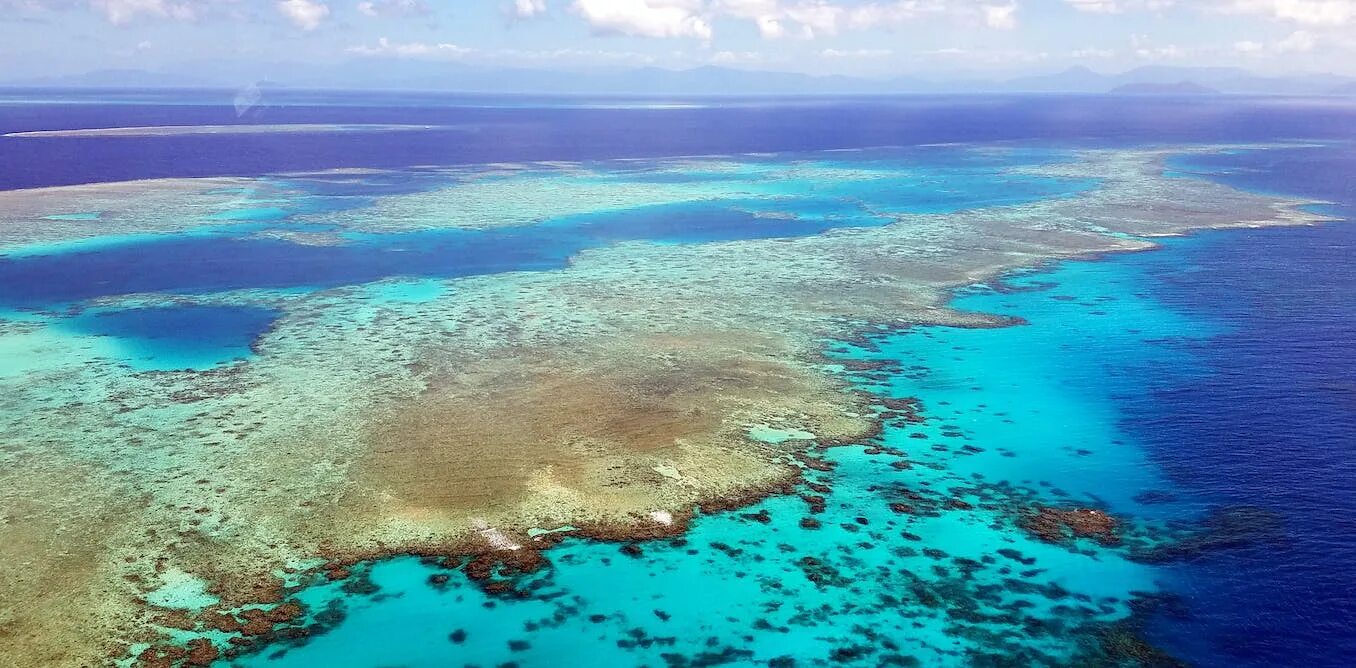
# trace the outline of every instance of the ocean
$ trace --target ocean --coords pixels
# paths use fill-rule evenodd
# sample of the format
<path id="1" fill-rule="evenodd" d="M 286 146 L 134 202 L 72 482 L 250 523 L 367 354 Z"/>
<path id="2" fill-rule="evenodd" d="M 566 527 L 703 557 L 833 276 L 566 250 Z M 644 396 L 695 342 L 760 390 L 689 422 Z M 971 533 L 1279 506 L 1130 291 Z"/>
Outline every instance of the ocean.
<path id="1" fill-rule="evenodd" d="M 953 308 L 1013 317 L 1008 328 L 871 327 L 856 340 L 824 342 L 825 369 L 886 404 L 913 400 L 920 419 L 889 419 L 875 440 L 824 450 L 826 467 L 806 472 L 811 489 L 697 517 L 684 536 L 621 544 L 568 537 L 544 553 L 551 566 L 529 574 L 502 574 L 509 594 L 484 591 L 450 561 L 402 557 L 358 565 L 349 579 L 299 588 L 316 631 L 220 662 L 240 666 L 645 665 L 792 664 L 920 665 L 1155 664 L 1177 659 L 1198 666 L 1347 665 L 1356 645 L 1356 356 L 1356 226 L 1356 104 L 1326 100 L 1214 97 L 1185 99 L 1036 96 L 741 100 L 602 100 L 341 94 L 282 96 L 240 115 L 224 94 L 139 92 L 113 102 L 19 90 L 0 97 L 0 133 L 96 127 L 250 123 L 419 124 L 439 127 L 416 131 L 153 137 L 0 138 L 0 188 L 15 189 L 152 178 L 260 176 L 287 193 L 185 233 L 0 251 L 0 315 L 57 319 L 67 331 L 124 343 L 114 357 L 137 370 L 208 369 L 258 355 L 250 346 L 282 314 L 271 305 L 233 299 L 237 292 L 315 293 L 397 277 L 420 281 L 560 270 L 591 249 L 632 242 L 690 245 L 775 237 L 804 237 L 883 224 L 879 213 L 942 214 L 1076 196 L 1094 183 L 1000 171 L 1057 163 L 1079 150 L 1243 143 L 1288 145 L 1183 155 L 1168 163 L 1176 176 L 1327 203 L 1311 207 L 1337 220 L 1316 226 L 1204 231 L 1165 240 L 1155 250 L 1052 262 L 955 291 Z M 896 170 L 874 183 L 795 182 L 733 195 L 568 214 L 522 226 L 351 234 L 344 244 L 300 244 L 259 232 L 332 233 L 323 216 L 361 212 L 383 195 L 428 192 L 446 179 L 427 167 L 552 160 L 611 165 L 629 182 L 723 189 L 728 173 L 649 171 L 658 158 L 741 154 L 752 173 L 815 160 L 817 167 Z M 1024 511 L 1054 503 L 1101 509 L 1121 518 L 1125 544 L 1052 545 L 1019 530 Z M 393 169 L 362 179 L 299 179 L 287 174 L 340 168 Z M 95 303 L 145 293 L 190 297 L 206 303 Z M 773 232 L 761 221 L 789 210 L 803 215 Z M 384 299 L 450 298 L 437 287 Z"/>

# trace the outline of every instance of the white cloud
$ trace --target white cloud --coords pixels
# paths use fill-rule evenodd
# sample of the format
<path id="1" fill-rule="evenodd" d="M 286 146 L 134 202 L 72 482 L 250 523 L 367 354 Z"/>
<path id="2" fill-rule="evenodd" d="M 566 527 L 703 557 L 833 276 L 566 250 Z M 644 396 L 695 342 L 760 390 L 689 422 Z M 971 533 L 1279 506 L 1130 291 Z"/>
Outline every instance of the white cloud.
<path id="1" fill-rule="evenodd" d="M 834 59 L 845 58 L 881 58 L 893 55 L 893 51 L 889 49 L 868 49 L 842 50 L 830 48 L 819 51 L 821 57 Z"/>
<path id="2" fill-rule="evenodd" d="M 1121 3 L 1116 0 L 1065 0 L 1065 2 L 1075 9 L 1082 12 L 1110 14 L 1119 13 L 1125 10 Z"/>
<path id="3" fill-rule="evenodd" d="M 1278 20 L 1288 21 L 1311 26 L 1340 27 L 1356 22 L 1356 0 L 1224 0 L 1221 10 L 1227 13 L 1259 15 Z"/>
<path id="4" fill-rule="evenodd" d="M 974 64 L 1008 66 L 1016 63 L 1029 64 L 1042 62 L 1050 59 L 1050 53 L 1042 51 L 1031 51 L 1019 49 L 982 49 L 974 50 L 958 48 L 944 48 L 920 52 L 919 55 L 932 59 L 950 61 L 956 61 Z"/>
<path id="5" fill-rule="evenodd" d="M 846 10 L 842 7 L 824 2 L 806 1 L 785 8 L 784 12 L 787 18 L 799 26 L 801 35 L 806 38 L 812 39 L 817 36 L 837 34 L 841 22 Z"/>
<path id="6" fill-rule="evenodd" d="M 1175 44 L 1157 45 L 1147 35 L 1133 34 L 1130 39 L 1133 55 L 1142 60 L 1174 60 L 1183 58 L 1192 54 L 1191 50 Z"/>
<path id="7" fill-rule="evenodd" d="M 711 25 L 706 15 L 706 6 L 702 0 L 575 0 L 573 10 L 586 20 L 595 31 L 601 33 L 660 38 L 684 37 L 710 40 L 713 34 Z"/>
<path id="8" fill-rule="evenodd" d="M 105 16 L 108 21 L 116 25 L 123 25 L 140 16 L 178 20 L 192 20 L 198 17 L 197 3 L 171 0 L 90 0 L 90 7 Z"/>
<path id="9" fill-rule="evenodd" d="M 1011 29 L 1017 26 L 1018 0 L 871 0 L 864 2 L 853 0 L 573 0 L 571 10 L 589 23 L 596 33 L 663 38 L 682 37 L 712 40 L 715 22 L 720 19 L 733 19 L 751 22 L 765 40 L 792 37 L 807 39 L 836 35 L 847 30 L 889 30 L 925 18 L 948 17 L 997 29 Z M 520 18 L 529 18 L 545 11 L 545 0 L 514 0 L 511 11 Z M 1132 0 L 1138 2 L 1166 2 L 1170 0 Z"/>
<path id="10" fill-rule="evenodd" d="M 1317 44 L 1317 39 L 1313 34 L 1303 30 L 1299 30 L 1294 32 L 1276 44 L 1277 51 L 1282 53 L 1295 52 L 1305 52 L 1312 51 Z"/>
<path id="11" fill-rule="evenodd" d="M 315 30 L 330 14 L 330 8 L 322 0 L 279 0 L 276 4 L 277 10 L 299 28 L 306 31 Z"/>
<path id="12" fill-rule="evenodd" d="M 384 16 L 417 16 L 431 14 L 431 7 L 423 0 L 368 0 L 357 3 L 356 8 L 362 14 L 373 17 Z"/>
<path id="13" fill-rule="evenodd" d="M 112 51 L 114 55 L 125 58 L 134 58 L 152 51 L 153 47 L 153 43 L 147 40 L 143 40 L 129 48 L 123 49 L 119 49 Z"/>
<path id="14" fill-rule="evenodd" d="M 848 27 L 858 30 L 891 29 L 922 20 L 941 17 L 947 17 L 966 23 L 977 23 L 996 29 L 1011 29 L 1017 26 L 1016 16 L 1019 6 L 1016 0 L 1010 0 L 1002 4 L 969 0 L 894 0 L 887 2 L 873 2 L 849 6 L 844 20 Z"/>
<path id="15" fill-rule="evenodd" d="M 761 36 L 768 39 L 775 39 L 784 36 L 786 31 L 781 21 L 774 17 L 770 16 L 761 16 L 754 19 L 757 25 Z"/>
<path id="16" fill-rule="evenodd" d="M 195 20 L 215 8 L 211 0 L 0 0 L 0 9 L 12 9 L 24 12 L 35 12 L 65 10 L 86 6 L 91 11 L 102 16 L 113 25 L 124 25 L 140 18 L 165 19 L 183 21 Z"/>
<path id="17" fill-rule="evenodd" d="M 747 64 L 760 63 L 765 60 L 763 55 L 759 53 L 750 51 L 720 51 L 713 54 L 710 59 L 711 62 L 719 64 Z"/>
<path id="18" fill-rule="evenodd" d="M 873 2 L 851 8 L 847 20 L 848 24 L 855 29 L 867 30 L 878 28 L 893 28 L 927 16 L 941 14 L 948 10 L 948 5 L 940 0 L 897 0 L 893 2 Z"/>
<path id="19" fill-rule="evenodd" d="M 530 18 L 536 16 L 545 12 L 547 8 L 545 0 L 514 0 L 512 7 L 512 11 L 514 15 L 520 18 Z"/>
<path id="20" fill-rule="evenodd" d="M 1270 44 L 1256 41 L 1239 41 L 1234 44 L 1234 50 L 1239 53 L 1252 56 L 1260 56 L 1274 54 L 1302 53 L 1313 51 L 1318 45 L 1319 39 L 1313 34 L 1304 30 L 1298 30 L 1285 37 Z"/>
<path id="21" fill-rule="evenodd" d="M 364 56 L 419 57 L 441 56 L 446 57 L 460 57 L 473 53 L 473 49 L 448 43 L 440 43 L 434 44 L 418 42 L 399 43 L 390 41 L 387 37 L 380 37 L 374 46 L 365 44 L 350 47 L 345 50 L 349 53 Z"/>
<path id="22" fill-rule="evenodd" d="M 1174 5 L 1176 0 L 1063 0 L 1069 5 L 1076 10 L 1089 13 L 1110 14 L 1118 14 L 1133 10 L 1149 10 L 1153 11 L 1165 9 Z"/>
<path id="23" fill-rule="evenodd" d="M 709 9 L 713 15 L 727 16 L 752 21 L 758 28 L 761 36 L 768 39 L 775 39 L 790 35 L 811 38 L 819 34 L 835 34 L 845 9 L 822 0 L 799 0 L 793 3 L 782 0 L 712 0 Z"/>
<path id="24" fill-rule="evenodd" d="M 1070 52 L 1069 56 L 1076 60 L 1105 59 L 1109 59 L 1114 58 L 1118 53 L 1112 49 L 1102 49 L 1091 47 L 1087 48 L 1079 49 Z"/>
<path id="25" fill-rule="evenodd" d="M 1004 5 L 985 5 L 981 7 L 986 25 L 994 29 L 1011 30 L 1017 26 L 1016 13 L 1018 7 L 1015 1 Z"/>

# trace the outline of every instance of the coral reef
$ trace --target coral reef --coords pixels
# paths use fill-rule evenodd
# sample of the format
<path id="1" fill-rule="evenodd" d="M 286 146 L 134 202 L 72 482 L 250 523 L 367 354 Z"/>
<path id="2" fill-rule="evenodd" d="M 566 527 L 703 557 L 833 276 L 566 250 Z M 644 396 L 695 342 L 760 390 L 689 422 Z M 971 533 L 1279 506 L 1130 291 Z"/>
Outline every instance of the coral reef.
<path id="1" fill-rule="evenodd" d="M 990 327 L 1013 324 L 1003 318 L 948 309 L 950 290 L 1048 260 L 1153 248 L 1147 237 L 1213 227 L 1304 224 L 1322 220 L 1291 201 L 1163 175 L 1164 150 L 1082 151 L 1068 164 L 1013 168 L 1012 173 L 1099 180 L 1075 196 L 944 213 L 879 212 L 882 224 L 797 237 L 682 244 L 630 241 L 583 251 L 560 270 L 512 272 L 443 280 L 444 296 L 421 301 L 378 298 L 369 284 L 300 292 L 249 290 L 194 297 L 198 302 L 261 303 L 284 313 L 253 346 L 255 358 L 208 371 L 137 372 L 116 363 L 108 343 L 6 315 L 2 341 L 12 360 L 0 364 L 0 582 L 0 664 L 82 666 L 136 651 L 144 665 L 207 661 L 214 647 L 160 645 L 172 611 L 189 611 L 198 625 L 262 638 L 305 631 L 281 618 L 289 588 L 319 573 L 347 582 L 360 562 L 401 553 L 437 557 L 478 555 L 471 570 L 483 576 L 538 564 L 533 528 L 573 526 L 579 535 L 627 541 L 678 534 L 693 513 L 738 507 L 771 494 L 789 494 L 803 475 L 833 467 L 802 444 L 761 442 L 747 435 L 752 424 L 813 433 L 816 444 L 850 443 L 878 433 L 882 421 L 909 423 L 924 419 L 908 400 L 877 407 L 824 368 L 823 339 L 854 337 L 873 327 L 925 324 Z M 14 255 L 55 252 L 108 235 L 198 233 L 246 189 L 253 200 L 287 196 L 285 180 L 207 179 L 98 185 L 0 193 L 0 248 Z M 711 194 L 640 182 L 622 192 L 627 173 L 589 174 L 562 193 L 558 174 L 574 178 L 580 167 L 459 169 L 457 186 L 379 199 L 373 206 L 334 214 L 307 213 L 357 235 L 410 229 L 518 225 L 535 222 L 553 207 L 619 210 Z M 1034 515 L 1038 533 L 1109 538 L 1115 523 L 1097 512 L 1041 510 Z M 870 180 L 879 169 L 798 165 L 797 177 Z M 183 297 L 145 294 L 103 298 L 101 304 L 158 304 Z M 842 582 L 827 563 L 806 563 L 806 572 L 824 586 Z M 761 173 L 777 167 L 729 159 L 708 168 Z M 101 225 L 50 217 L 98 211 Z M 903 498 L 898 512 L 919 512 L 918 502 Z M 446 216 L 452 206 L 476 220 Z"/>

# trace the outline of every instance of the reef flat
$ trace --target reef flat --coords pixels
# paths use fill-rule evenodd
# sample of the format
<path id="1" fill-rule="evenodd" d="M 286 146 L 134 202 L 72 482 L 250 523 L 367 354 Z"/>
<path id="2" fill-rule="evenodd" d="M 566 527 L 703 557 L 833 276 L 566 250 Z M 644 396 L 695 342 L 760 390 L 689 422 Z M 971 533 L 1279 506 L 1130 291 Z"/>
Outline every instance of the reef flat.
<path id="1" fill-rule="evenodd" d="M 1306 224 L 1325 220 L 1294 201 L 1165 174 L 1164 159 L 1196 148 L 1080 151 L 1025 160 L 957 146 L 947 155 L 963 165 L 931 167 L 886 152 L 805 156 L 421 170 L 422 187 L 408 192 L 349 195 L 350 207 L 299 205 L 322 184 L 373 178 L 369 173 L 114 184 L 5 193 L 0 294 L 0 518 L 0 619 L 5 663 L 80 665 L 128 655 L 215 618 L 214 651 L 242 633 L 233 612 L 260 636 L 297 613 L 280 605 L 288 582 L 321 568 L 337 576 L 360 561 L 395 555 L 489 554 L 522 562 L 566 526 L 572 534 L 614 539 L 678 534 L 699 506 L 714 510 L 789 491 L 810 466 L 805 447 L 867 440 L 882 428 L 878 407 L 828 368 L 824 339 L 856 340 L 874 328 L 930 325 L 991 329 L 1009 320 L 948 307 L 953 289 L 1055 259 L 1153 248 L 1152 238 L 1203 228 Z M 465 270 L 476 258 L 469 252 L 452 268 L 412 260 L 349 277 L 310 270 L 306 257 L 259 285 L 236 276 L 202 283 L 175 264 L 166 273 L 23 292 L 19 279 L 87 266 L 134 251 L 152 265 L 166 240 L 295 253 L 365 248 L 412 259 L 428 242 L 475 252 L 484 236 L 504 232 L 492 249 L 509 259 Z M 124 337 L 91 335 L 70 321 L 88 309 L 138 309 L 249 305 L 278 314 L 243 358 L 180 369 L 139 369 Z M 920 180 L 930 193 L 951 182 L 1013 195 L 918 204 Z M 529 254 L 518 238 L 560 241 L 559 253 Z M 294 244 L 294 234 L 318 235 L 325 244 Z"/>
<path id="2" fill-rule="evenodd" d="M 203 221 L 243 200 L 266 198 L 267 184 L 258 180 L 239 178 L 207 178 L 203 179 L 160 179 L 23 190 L 0 191 L 0 251 L 11 257 L 16 253 L 37 251 L 43 243 L 76 244 L 87 240 L 145 233 L 171 233 L 184 231 L 187 221 Z"/>

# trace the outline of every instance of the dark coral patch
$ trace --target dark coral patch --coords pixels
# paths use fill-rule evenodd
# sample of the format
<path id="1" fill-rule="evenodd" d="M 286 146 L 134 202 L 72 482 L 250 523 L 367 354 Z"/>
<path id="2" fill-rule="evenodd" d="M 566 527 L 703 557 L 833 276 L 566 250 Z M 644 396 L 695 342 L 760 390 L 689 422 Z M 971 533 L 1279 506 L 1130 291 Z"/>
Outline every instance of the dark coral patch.
<path id="1" fill-rule="evenodd" d="M 1121 541 L 1117 532 L 1118 522 L 1113 516 L 1101 510 L 1085 508 L 1062 509 L 1049 506 L 1039 506 L 1027 512 L 1018 525 L 1032 535 L 1045 542 L 1061 544 L 1076 538 L 1090 538 L 1104 545 L 1116 545 Z"/>

